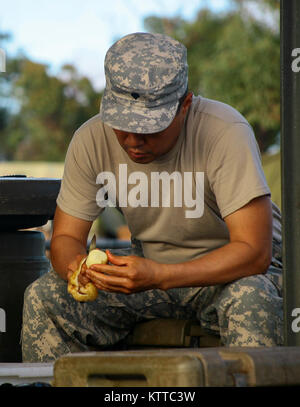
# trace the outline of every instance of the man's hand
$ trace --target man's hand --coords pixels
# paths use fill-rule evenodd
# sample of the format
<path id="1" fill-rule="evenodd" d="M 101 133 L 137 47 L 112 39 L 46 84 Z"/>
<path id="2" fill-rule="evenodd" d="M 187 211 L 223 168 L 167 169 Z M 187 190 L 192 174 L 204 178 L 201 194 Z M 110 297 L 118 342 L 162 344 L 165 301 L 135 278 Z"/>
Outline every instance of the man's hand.
<path id="1" fill-rule="evenodd" d="M 68 272 L 67 277 L 69 282 L 70 278 L 73 274 L 78 268 L 80 264 L 80 263 L 84 257 L 87 257 L 87 255 L 77 255 L 75 260 L 71 262 L 68 266 Z M 85 263 L 82 267 L 82 270 L 80 274 L 79 273 L 78 281 L 80 285 L 85 286 L 88 282 L 89 284 L 90 280 L 86 275 L 86 266 Z"/>
<path id="2" fill-rule="evenodd" d="M 86 270 L 86 275 L 90 280 L 98 289 L 111 292 L 119 292 L 129 294 L 150 289 L 159 288 L 160 282 L 160 277 L 163 272 L 163 264 L 156 263 L 155 261 L 132 255 L 128 256 L 115 256 L 106 249 L 106 253 L 111 264 L 96 264 Z"/>

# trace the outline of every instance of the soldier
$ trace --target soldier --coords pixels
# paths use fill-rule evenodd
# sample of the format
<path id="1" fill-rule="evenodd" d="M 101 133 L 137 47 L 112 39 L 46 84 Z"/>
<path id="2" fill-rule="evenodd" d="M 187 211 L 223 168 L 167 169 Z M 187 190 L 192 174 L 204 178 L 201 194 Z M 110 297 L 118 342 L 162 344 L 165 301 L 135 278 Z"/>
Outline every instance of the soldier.
<path id="1" fill-rule="evenodd" d="M 280 212 L 270 199 L 270 192 L 263 173 L 258 147 L 250 125 L 240 113 L 228 105 L 193 94 L 188 88 L 188 71 L 185 46 L 173 39 L 160 34 L 134 33 L 119 40 L 108 50 L 105 60 L 106 87 L 101 103 L 100 113 L 82 125 L 75 133 L 66 156 L 65 169 L 56 209 L 51 247 L 52 270 L 32 284 L 25 292 L 22 344 L 24 362 L 52 361 L 65 353 L 107 348 L 124 341 L 136 323 L 156 318 L 188 318 L 198 320 L 200 325 L 209 332 L 219 335 L 224 346 L 274 346 L 282 344 L 281 245 Z M 97 300 L 81 304 L 67 293 L 67 281 L 86 253 L 87 238 L 91 226 L 105 206 L 115 206 L 122 210 L 132 237 L 132 248 L 127 251 L 107 251 L 109 264 L 91 266 L 80 278 L 81 285 L 91 282 L 99 289 Z"/>

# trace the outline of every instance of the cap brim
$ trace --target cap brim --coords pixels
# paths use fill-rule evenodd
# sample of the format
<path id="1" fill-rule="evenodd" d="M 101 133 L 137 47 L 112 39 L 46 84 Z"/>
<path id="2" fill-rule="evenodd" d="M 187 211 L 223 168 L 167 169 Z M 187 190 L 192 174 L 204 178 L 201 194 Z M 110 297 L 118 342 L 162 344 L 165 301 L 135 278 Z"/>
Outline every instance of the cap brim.
<path id="1" fill-rule="evenodd" d="M 153 108 L 147 108 L 139 106 L 133 102 L 130 106 L 125 106 L 120 103 L 105 90 L 101 100 L 100 113 L 100 117 L 103 122 L 113 128 L 124 131 L 129 132 L 144 134 L 154 133 L 159 132 L 167 128 L 171 123 L 176 115 L 178 104 L 178 100 L 174 102 L 163 105 Z"/>

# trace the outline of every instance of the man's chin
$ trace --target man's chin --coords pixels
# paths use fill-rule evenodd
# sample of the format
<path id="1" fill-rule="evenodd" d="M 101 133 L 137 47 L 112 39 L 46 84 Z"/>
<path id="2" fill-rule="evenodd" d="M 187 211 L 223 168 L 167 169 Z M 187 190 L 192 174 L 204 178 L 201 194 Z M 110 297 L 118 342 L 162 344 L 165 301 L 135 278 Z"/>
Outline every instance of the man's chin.
<path id="1" fill-rule="evenodd" d="M 146 158 L 142 159 L 142 158 L 137 159 L 136 157 L 135 159 L 131 158 L 131 160 L 137 163 L 142 164 L 146 164 L 151 162 L 155 159 Z"/>
<path id="2" fill-rule="evenodd" d="M 154 157 L 152 155 L 148 154 L 135 154 L 131 152 L 127 152 L 128 155 L 131 160 L 137 163 L 145 164 L 153 161 L 154 159 Z"/>

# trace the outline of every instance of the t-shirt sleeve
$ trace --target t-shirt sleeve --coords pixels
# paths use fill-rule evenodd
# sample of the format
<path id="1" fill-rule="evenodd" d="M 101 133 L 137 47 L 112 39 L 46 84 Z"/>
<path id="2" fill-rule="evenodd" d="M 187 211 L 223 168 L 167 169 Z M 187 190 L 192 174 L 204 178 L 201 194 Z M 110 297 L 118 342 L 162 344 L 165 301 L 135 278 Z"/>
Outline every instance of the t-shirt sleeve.
<path id="1" fill-rule="evenodd" d="M 96 196 L 99 185 L 96 184 L 97 175 L 94 171 L 91 158 L 85 143 L 82 142 L 82 135 L 80 131 L 75 133 L 68 148 L 65 161 L 64 170 L 60 191 L 57 198 L 57 205 L 65 212 L 75 217 L 89 221 L 94 221 L 103 209 L 98 206 L 96 200 Z M 89 136 L 84 134 L 84 136 Z"/>
<path id="2" fill-rule="evenodd" d="M 215 196 L 222 218 L 241 208 L 255 198 L 264 195 L 270 195 L 270 190 L 266 181 L 261 162 L 261 155 L 254 135 L 250 126 L 245 123 L 235 123 L 228 128 L 218 139 L 215 145 L 212 147 L 208 158 L 207 167 L 208 178 L 210 186 Z"/>

